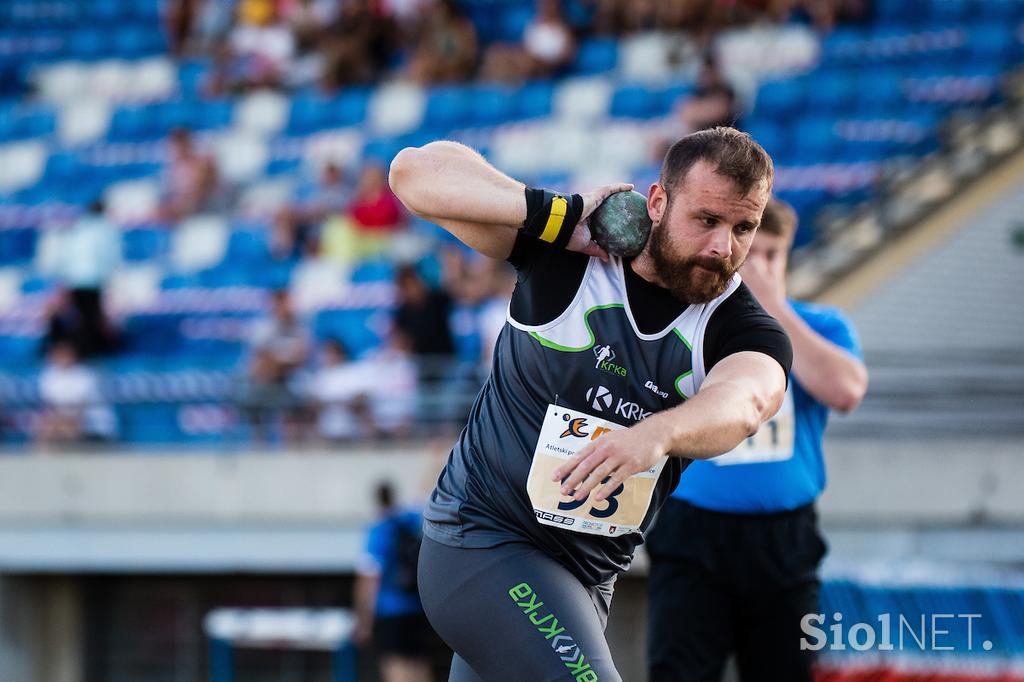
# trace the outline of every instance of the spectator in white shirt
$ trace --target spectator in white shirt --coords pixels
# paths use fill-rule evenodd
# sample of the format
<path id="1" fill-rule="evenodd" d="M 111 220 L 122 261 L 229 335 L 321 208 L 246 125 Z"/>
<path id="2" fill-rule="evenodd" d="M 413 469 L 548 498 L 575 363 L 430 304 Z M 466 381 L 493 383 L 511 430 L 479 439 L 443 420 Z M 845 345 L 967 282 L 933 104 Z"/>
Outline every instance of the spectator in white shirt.
<path id="1" fill-rule="evenodd" d="M 116 435 L 116 418 L 109 406 L 103 402 L 97 378 L 93 371 L 79 362 L 73 347 L 67 343 L 58 343 L 49 350 L 47 365 L 39 376 L 39 392 L 44 405 L 36 434 L 40 444 L 68 444 L 91 440 L 109 440 Z"/>

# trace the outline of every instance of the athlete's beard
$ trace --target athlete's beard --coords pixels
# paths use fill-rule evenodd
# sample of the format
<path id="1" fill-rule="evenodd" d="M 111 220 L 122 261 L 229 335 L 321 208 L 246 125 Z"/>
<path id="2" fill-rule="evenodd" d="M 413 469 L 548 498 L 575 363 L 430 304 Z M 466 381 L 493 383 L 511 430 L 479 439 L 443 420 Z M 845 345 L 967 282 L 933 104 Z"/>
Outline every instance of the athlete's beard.
<path id="1" fill-rule="evenodd" d="M 648 248 L 654 270 L 663 285 L 679 300 L 688 303 L 707 303 L 719 296 L 725 291 L 738 266 L 733 267 L 728 260 L 699 256 L 693 256 L 681 260 L 672 256 L 668 231 L 662 224 L 656 224 L 651 231 Z"/>

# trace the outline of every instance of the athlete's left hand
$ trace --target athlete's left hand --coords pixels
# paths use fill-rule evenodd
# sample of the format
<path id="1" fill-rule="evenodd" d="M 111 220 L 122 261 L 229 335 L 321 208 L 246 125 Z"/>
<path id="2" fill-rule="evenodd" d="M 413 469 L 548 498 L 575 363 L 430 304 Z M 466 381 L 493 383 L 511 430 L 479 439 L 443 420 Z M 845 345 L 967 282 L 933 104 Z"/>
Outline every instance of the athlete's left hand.
<path id="1" fill-rule="evenodd" d="M 557 469 L 552 476 L 553 482 L 565 479 L 561 487 L 562 494 L 571 495 L 577 500 L 583 500 L 597 488 L 596 501 L 604 500 L 621 484 L 631 476 L 654 467 L 660 458 L 666 456 L 668 440 L 658 425 L 658 420 L 652 417 L 629 428 L 606 433 L 586 446 Z"/>

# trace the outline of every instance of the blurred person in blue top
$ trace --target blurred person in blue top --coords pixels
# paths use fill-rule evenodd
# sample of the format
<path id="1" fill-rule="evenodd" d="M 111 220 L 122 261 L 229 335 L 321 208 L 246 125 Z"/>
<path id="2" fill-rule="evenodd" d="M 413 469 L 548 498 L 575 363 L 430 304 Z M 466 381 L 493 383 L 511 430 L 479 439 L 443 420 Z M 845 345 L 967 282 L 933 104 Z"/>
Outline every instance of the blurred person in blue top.
<path id="1" fill-rule="evenodd" d="M 819 529 L 815 502 L 827 483 L 821 443 L 830 410 L 848 413 L 858 405 L 866 392 L 867 375 L 854 329 L 838 309 L 787 299 L 785 289 L 787 259 L 798 219 L 791 207 L 774 199 L 768 205 L 740 275 L 764 308 L 782 324 L 793 345 L 792 378 L 781 410 L 753 436 L 732 451 L 713 459 L 694 461 L 685 472 L 647 541 L 651 559 L 648 657 L 651 682 L 685 680 L 689 682 L 720 681 L 727 658 L 735 654 L 742 680 L 812 680 L 813 652 L 800 650 L 802 615 L 818 611 L 818 567 L 827 549 Z"/>
<path id="2" fill-rule="evenodd" d="M 436 639 L 423 611 L 418 594 L 417 579 L 417 566 L 421 535 L 422 516 L 418 510 L 402 508 L 396 504 L 392 484 L 385 482 L 378 485 L 376 492 L 379 514 L 378 520 L 369 528 L 366 551 L 358 566 L 355 587 L 356 624 L 354 638 L 357 645 L 365 648 L 372 645 L 378 656 L 382 681 L 387 682 L 429 682 L 432 678 L 429 658 Z"/>

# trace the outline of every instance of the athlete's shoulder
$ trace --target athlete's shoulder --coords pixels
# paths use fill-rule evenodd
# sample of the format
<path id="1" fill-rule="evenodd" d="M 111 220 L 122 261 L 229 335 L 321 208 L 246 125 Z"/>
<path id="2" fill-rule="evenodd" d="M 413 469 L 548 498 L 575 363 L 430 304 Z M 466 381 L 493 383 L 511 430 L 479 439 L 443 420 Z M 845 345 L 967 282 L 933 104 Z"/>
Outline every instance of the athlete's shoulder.
<path id="1" fill-rule="evenodd" d="M 788 336 L 780 323 L 765 310 L 754 296 L 747 285 L 741 282 L 729 296 L 722 301 L 711 317 L 706 328 L 704 354 L 705 366 L 708 371 L 721 359 L 737 352 L 746 351 L 762 352 L 776 359 L 788 374 L 792 361 L 792 349 Z"/>
<path id="2" fill-rule="evenodd" d="M 570 306 L 586 275 L 590 257 L 583 254 L 560 249 L 520 233 L 517 238 L 508 260 L 517 270 L 517 283 L 511 300 L 510 313 L 514 320 L 525 325 L 540 325 L 554 320 Z"/>

